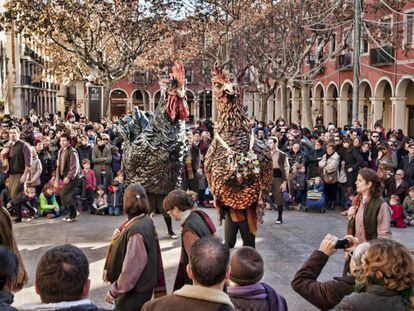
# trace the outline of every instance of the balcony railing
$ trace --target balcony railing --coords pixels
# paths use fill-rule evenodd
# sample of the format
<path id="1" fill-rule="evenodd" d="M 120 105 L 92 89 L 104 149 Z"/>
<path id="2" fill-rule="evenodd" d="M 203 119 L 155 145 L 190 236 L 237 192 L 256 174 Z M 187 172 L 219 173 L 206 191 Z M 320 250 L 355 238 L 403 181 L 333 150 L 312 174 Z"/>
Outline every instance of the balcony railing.
<path id="1" fill-rule="evenodd" d="M 370 60 L 371 66 L 378 66 L 376 67 L 382 66 L 386 66 L 394 63 L 393 54 L 394 56 L 394 51 L 393 47 L 389 46 L 385 46 L 381 48 L 370 49 Z"/>
<path id="2" fill-rule="evenodd" d="M 343 71 L 348 70 L 352 70 L 353 65 L 352 54 L 353 53 L 348 53 L 346 54 L 338 55 L 336 58 L 336 69 L 342 70 Z"/>

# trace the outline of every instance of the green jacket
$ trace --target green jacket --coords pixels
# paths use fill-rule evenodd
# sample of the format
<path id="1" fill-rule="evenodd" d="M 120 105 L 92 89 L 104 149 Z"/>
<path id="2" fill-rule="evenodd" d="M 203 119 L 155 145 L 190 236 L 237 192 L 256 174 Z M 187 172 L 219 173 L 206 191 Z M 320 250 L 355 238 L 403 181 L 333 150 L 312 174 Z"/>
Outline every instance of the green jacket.
<path id="1" fill-rule="evenodd" d="M 54 211 L 55 207 L 59 207 L 58 203 L 55 196 L 53 194 L 52 203 L 50 205 L 47 198 L 42 192 L 39 197 L 39 212 L 40 216 L 43 216 L 44 212 L 47 211 Z"/>

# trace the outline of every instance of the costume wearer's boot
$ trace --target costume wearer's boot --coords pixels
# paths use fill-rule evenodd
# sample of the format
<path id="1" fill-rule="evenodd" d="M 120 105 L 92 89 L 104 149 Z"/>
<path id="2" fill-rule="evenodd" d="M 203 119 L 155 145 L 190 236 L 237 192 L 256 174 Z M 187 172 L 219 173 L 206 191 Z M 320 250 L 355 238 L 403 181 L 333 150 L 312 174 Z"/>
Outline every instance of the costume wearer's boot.
<path id="1" fill-rule="evenodd" d="M 167 216 L 165 216 L 164 219 L 167 226 L 168 232 L 168 236 L 173 239 L 177 239 L 177 236 L 172 229 L 172 221 L 171 217 Z"/>
<path id="2" fill-rule="evenodd" d="M 278 213 L 278 217 L 276 221 L 276 224 L 282 224 L 283 222 L 282 218 L 283 210 L 283 205 L 278 205 L 277 208 Z"/>

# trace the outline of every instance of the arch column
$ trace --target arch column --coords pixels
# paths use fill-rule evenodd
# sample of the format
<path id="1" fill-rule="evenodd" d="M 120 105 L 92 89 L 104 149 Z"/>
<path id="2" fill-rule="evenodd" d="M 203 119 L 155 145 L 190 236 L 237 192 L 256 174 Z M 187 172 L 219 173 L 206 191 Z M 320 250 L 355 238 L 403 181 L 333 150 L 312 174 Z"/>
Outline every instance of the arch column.
<path id="1" fill-rule="evenodd" d="M 338 122 L 337 127 L 342 127 L 346 125 L 347 125 L 348 121 L 347 119 L 348 113 L 348 98 L 337 98 L 338 106 Z"/>
<path id="2" fill-rule="evenodd" d="M 335 98 L 323 98 L 324 120 L 324 125 L 327 126 L 328 124 L 333 122 L 333 106 L 332 106 L 335 100 Z"/>
<path id="3" fill-rule="evenodd" d="M 197 93 L 194 98 L 194 103 L 193 101 L 194 105 L 194 121 L 195 121 L 199 120 L 200 116 L 199 115 L 199 111 L 200 105 L 199 96 Z"/>
<path id="4" fill-rule="evenodd" d="M 300 103 L 300 98 L 298 97 L 293 97 L 291 98 L 292 104 L 292 110 L 291 114 L 292 118 L 291 122 L 294 123 L 299 123 Z"/>
<path id="5" fill-rule="evenodd" d="M 366 104 L 366 100 L 365 98 L 361 98 L 359 99 L 358 114 L 358 120 L 362 127 L 364 124 L 364 107 Z M 367 123 L 368 123 L 370 111 L 368 109 Z"/>
<path id="6" fill-rule="evenodd" d="M 406 129 L 406 104 L 407 98 L 399 98 L 394 97 L 390 98 L 392 105 L 392 129 L 402 129 L 404 132 Z"/>
<path id="7" fill-rule="evenodd" d="M 152 113 L 155 109 L 155 98 L 150 98 L 149 101 L 149 106 L 151 112 L 152 110 Z"/>
<path id="8" fill-rule="evenodd" d="M 274 121 L 273 119 L 274 115 L 274 103 L 275 99 L 273 94 L 272 96 L 270 96 L 267 102 L 267 111 L 266 118 L 267 122 Z"/>
<path id="9" fill-rule="evenodd" d="M 371 103 L 372 115 L 372 128 L 374 128 L 375 123 L 379 120 L 383 118 L 383 106 L 384 98 L 370 98 Z"/>
<path id="10" fill-rule="evenodd" d="M 324 115 L 324 110 L 323 112 L 321 111 L 325 108 L 320 104 L 323 104 L 323 99 L 321 98 L 311 98 L 311 103 L 312 103 L 311 107 L 312 123 L 313 124 L 315 125 L 316 123 L 316 119 L 319 113 L 320 114 Z"/>

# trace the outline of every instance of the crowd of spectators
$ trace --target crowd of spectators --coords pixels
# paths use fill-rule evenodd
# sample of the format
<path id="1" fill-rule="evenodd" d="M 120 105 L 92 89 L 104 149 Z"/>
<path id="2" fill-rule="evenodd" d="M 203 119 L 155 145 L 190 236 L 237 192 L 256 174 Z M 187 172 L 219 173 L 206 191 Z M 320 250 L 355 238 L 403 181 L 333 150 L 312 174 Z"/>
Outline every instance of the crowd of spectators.
<path id="1" fill-rule="evenodd" d="M 60 153 L 67 141 L 76 152 L 76 164 L 67 169 L 81 170 L 74 197 L 76 213 L 87 212 L 98 215 L 127 215 L 127 220 L 114 234 L 107 260 L 112 257 L 116 277 L 110 282 L 114 284 L 105 299 L 119 310 L 135 301 L 126 299 L 138 299 L 142 304 L 142 310 L 186 310 L 196 308 L 200 310 L 288 310 L 289 302 L 274 289 L 261 281 L 264 274 L 264 261 L 259 252 L 251 247 L 241 247 L 230 254 L 228 246 L 220 241 L 210 219 L 205 214 L 197 212 L 198 221 L 205 221 L 205 235 L 197 234 L 199 227 L 192 227 L 182 232 L 185 276 L 185 281 L 170 295 L 157 299 L 151 299 L 156 294 L 158 281 L 155 275 L 160 256 L 156 230 L 152 230 L 146 193 L 140 185 L 126 185 L 121 167 L 122 153 L 122 140 L 117 134 L 116 127 L 124 121 L 115 117 L 111 120 L 102 119 L 100 123 L 91 122 L 70 109 L 63 118 L 48 113 L 38 117 L 35 112 L 20 120 L 6 115 L 1 122 L 0 149 L 2 168 L 0 175 L 0 306 L 1 310 L 13 310 L 13 293 L 21 289 L 29 280 L 13 234 L 12 214 L 15 222 L 31 221 L 36 217 L 56 218 L 68 212 L 60 194 L 68 181 L 57 179 L 60 169 Z M 358 122 L 342 129 L 330 124 L 326 129 L 319 120 L 314 128 L 308 129 L 280 120 L 266 124 L 251 118 L 250 123 L 254 135 L 268 144 L 271 151 L 279 150 L 286 161 L 282 183 L 278 184 L 267 199 L 269 209 L 279 207 L 279 200 L 283 201 L 283 207 L 307 211 L 312 200 L 324 202 L 322 210 L 340 208 L 340 213 L 349 217 L 352 234 L 340 239 L 329 234 L 294 276 L 291 287 L 320 310 L 406 310 L 413 308 L 414 265 L 412 256 L 406 247 L 392 240 L 387 227 L 381 235 L 380 227 L 414 225 L 414 141 L 400 131 L 386 131 L 379 122 L 372 132 L 362 128 Z M 23 310 L 99 310 L 88 298 L 91 285 L 88 260 L 82 251 L 71 245 L 62 245 L 48 250 L 38 262 L 35 281 L 36 292 L 43 304 L 26 306 Z M 165 205 L 167 211 L 184 225 L 198 206 L 212 207 L 212 197 L 204 174 L 203 163 L 213 136 L 213 124 L 207 120 L 187 127 L 189 152 L 183 160 L 182 190 L 191 190 L 191 200 L 184 191 L 171 193 Z M 24 204 L 15 205 L 11 198 L 15 181 L 9 174 L 10 146 L 21 140 L 25 143 L 21 158 L 27 166 L 19 180 L 23 185 Z M 317 280 L 329 257 L 343 247 L 345 258 L 343 275 L 323 283 Z M 121 258 L 131 258 L 134 251 L 144 260 L 138 266 L 124 261 L 121 266 L 115 261 Z M 364 210 L 374 209 L 378 212 L 372 229 Z M 155 241 L 151 247 L 147 246 L 143 227 Z M 124 251 L 119 255 L 111 254 L 112 245 Z M 129 242 L 130 234 L 141 248 L 133 248 Z M 133 233 L 125 229 L 131 221 L 136 221 Z M 125 292 L 125 283 L 133 289 Z M 131 189 L 141 189 L 136 193 L 130 194 Z M 144 280 L 144 276 L 154 281 L 149 283 Z M 379 217 L 385 213 L 391 217 Z M 277 224 L 284 223 L 278 218 Z"/>

